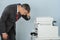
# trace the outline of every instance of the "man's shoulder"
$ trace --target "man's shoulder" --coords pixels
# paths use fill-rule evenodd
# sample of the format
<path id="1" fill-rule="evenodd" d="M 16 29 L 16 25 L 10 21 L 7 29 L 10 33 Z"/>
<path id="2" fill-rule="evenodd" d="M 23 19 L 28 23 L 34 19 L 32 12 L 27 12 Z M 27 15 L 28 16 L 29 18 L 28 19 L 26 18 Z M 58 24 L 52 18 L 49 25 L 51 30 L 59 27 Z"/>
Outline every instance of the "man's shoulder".
<path id="1" fill-rule="evenodd" d="M 18 5 L 22 5 L 19 3 L 15 4 L 11 4 L 6 7 L 14 7 Z"/>
<path id="2" fill-rule="evenodd" d="M 6 6 L 8 8 L 13 7 L 18 5 L 15 4 L 11 4 Z"/>
<path id="3" fill-rule="evenodd" d="M 5 7 L 5 8 L 9 8 L 16 7 L 18 5 L 22 5 L 19 3 L 15 4 L 10 4 Z"/>

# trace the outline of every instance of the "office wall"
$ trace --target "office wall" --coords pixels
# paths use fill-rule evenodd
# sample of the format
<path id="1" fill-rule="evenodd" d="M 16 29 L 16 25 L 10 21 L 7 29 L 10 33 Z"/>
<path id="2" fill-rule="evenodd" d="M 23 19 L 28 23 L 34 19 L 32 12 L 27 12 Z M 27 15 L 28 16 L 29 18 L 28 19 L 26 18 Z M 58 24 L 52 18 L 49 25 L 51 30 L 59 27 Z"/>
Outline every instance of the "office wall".
<path id="1" fill-rule="evenodd" d="M 30 40 L 30 32 L 33 30 L 34 26 L 34 21 L 36 17 L 44 17 L 48 16 L 49 17 L 53 17 L 55 21 L 56 20 L 57 21 L 56 25 L 59 26 L 59 36 L 60 34 L 60 0 L 0 0 L 0 17 L 5 7 L 10 4 L 21 3 L 21 4 L 24 3 L 28 3 L 31 7 L 31 19 L 28 21 L 26 21 L 22 18 L 20 18 L 20 20 L 16 22 L 16 39 L 19 40 Z"/>

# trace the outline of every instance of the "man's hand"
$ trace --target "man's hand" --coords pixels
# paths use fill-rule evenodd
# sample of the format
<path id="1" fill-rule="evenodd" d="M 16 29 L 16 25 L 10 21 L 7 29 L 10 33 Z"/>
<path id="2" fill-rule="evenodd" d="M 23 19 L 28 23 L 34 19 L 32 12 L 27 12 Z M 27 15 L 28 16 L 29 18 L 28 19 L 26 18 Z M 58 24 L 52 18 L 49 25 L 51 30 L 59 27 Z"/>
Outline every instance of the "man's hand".
<path id="1" fill-rule="evenodd" d="M 4 40 L 7 40 L 8 38 L 8 34 L 6 33 L 2 33 L 2 36 Z"/>

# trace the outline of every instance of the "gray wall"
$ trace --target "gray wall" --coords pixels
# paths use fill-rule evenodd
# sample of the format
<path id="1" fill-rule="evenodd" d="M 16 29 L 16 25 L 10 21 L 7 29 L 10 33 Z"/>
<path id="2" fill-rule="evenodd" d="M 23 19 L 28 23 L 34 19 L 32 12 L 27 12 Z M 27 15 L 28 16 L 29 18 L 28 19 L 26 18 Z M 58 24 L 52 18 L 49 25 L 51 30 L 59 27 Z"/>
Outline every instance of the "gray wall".
<path id="1" fill-rule="evenodd" d="M 57 22 L 56 26 L 57 24 L 59 27 L 59 29 L 60 30 L 60 25 L 59 25 L 60 23 L 60 0 L 28 0 L 30 1 L 26 0 L 0 0 L 0 14 L 2 14 L 3 11 L 6 6 L 10 4 L 19 3 L 26 3 L 30 4 L 31 8 L 31 20 L 29 21 L 25 21 L 22 17 L 18 22 L 17 20 L 16 29 L 16 33 L 17 35 L 16 36 L 17 40 L 30 40 L 30 32 L 33 30 L 34 26 L 34 21 L 36 17 L 41 17 L 45 16 L 43 17 L 48 16 L 53 17 Z M 59 32 L 59 36 L 60 35 L 60 31 Z M 0 16 L 1 16 L 2 15 L 0 15 Z"/>

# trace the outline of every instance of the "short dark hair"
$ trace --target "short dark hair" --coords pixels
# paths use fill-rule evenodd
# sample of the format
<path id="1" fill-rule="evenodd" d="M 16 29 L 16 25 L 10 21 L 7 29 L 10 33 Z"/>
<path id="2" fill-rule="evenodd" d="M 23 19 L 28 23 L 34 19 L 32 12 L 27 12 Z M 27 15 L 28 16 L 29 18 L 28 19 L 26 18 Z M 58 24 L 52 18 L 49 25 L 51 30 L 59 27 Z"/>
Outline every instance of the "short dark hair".
<path id="1" fill-rule="evenodd" d="M 30 8 L 29 4 L 22 4 L 22 8 L 23 7 L 29 12 L 30 12 Z"/>

